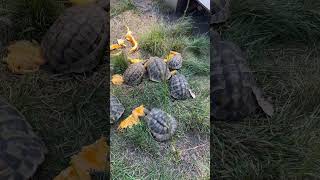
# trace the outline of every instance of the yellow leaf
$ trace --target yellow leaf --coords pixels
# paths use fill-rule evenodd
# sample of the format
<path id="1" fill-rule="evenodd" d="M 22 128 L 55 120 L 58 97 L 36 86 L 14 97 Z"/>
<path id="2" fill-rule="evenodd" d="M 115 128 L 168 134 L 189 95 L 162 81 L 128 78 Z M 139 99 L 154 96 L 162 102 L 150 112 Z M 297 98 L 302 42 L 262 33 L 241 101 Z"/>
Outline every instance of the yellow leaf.
<path id="1" fill-rule="evenodd" d="M 114 44 L 110 45 L 110 51 L 111 51 L 122 48 L 124 46 L 122 46 L 118 44 Z"/>
<path id="2" fill-rule="evenodd" d="M 106 138 L 102 137 L 94 143 L 90 145 L 82 147 L 81 151 L 76 155 L 73 156 L 71 160 L 71 165 L 67 168 L 65 170 L 61 171 L 59 175 L 54 178 L 54 180 L 91 180 L 90 173 L 90 171 L 105 171 L 106 169 L 107 164 L 106 160 L 107 156 L 107 149 Z"/>
<path id="3" fill-rule="evenodd" d="M 143 62 L 143 60 L 141 59 L 136 58 L 134 59 L 129 58 L 129 62 L 133 64 L 141 62 Z"/>
<path id="4" fill-rule="evenodd" d="M 142 105 L 136 108 L 132 111 L 132 115 L 135 117 L 145 116 L 144 109 L 144 105 Z"/>
<path id="5" fill-rule="evenodd" d="M 125 42 L 123 39 L 118 39 L 117 41 L 118 45 L 125 47 L 126 47 Z"/>
<path id="6" fill-rule="evenodd" d="M 118 85 L 122 85 L 124 81 L 123 76 L 118 74 L 116 74 L 112 76 L 112 80 L 111 80 L 113 84 Z"/>
<path id="7" fill-rule="evenodd" d="M 126 26 L 127 30 L 127 34 L 125 36 L 126 39 L 131 43 L 133 47 L 130 49 L 129 53 L 132 53 L 136 51 L 137 49 L 138 51 L 138 43 L 135 39 L 132 34 L 132 31 L 129 30 L 128 26 Z"/>
<path id="8" fill-rule="evenodd" d="M 130 128 L 135 125 L 139 124 L 140 121 L 138 117 L 137 116 L 133 116 L 132 114 L 129 116 L 119 124 L 118 129 L 118 130 L 122 130 L 126 128 Z"/>
<path id="9" fill-rule="evenodd" d="M 10 71 L 14 73 L 21 74 L 29 73 L 38 71 L 41 65 L 45 64 L 45 60 L 42 57 L 41 53 L 41 49 L 39 45 L 31 42 L 29 41 L 17 41 L 9 46 L 8 49 L 8 55 L 5 60 L 7 64 Z"/>

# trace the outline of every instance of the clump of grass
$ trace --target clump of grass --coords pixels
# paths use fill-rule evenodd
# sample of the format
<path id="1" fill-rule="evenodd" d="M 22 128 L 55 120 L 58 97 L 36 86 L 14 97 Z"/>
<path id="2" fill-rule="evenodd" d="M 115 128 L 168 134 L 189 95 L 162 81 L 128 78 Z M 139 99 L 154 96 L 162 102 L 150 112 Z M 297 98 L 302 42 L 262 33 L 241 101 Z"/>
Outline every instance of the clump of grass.
<path id="1" fill-rule="evenodd" d="M 112 56 L 110 60 L 111 61 L 110 65 L 111 63 L 111 68 L 115 74 L 123 74 L 126 69 L 127 69 L 128 65 L 128 60 L 126 55 L 124 55 L 126 54 L 122 52 L 118 55 L 114 56 Z"/>
<path id="2" fill-rule="evenodd" d="M 305 1 L 295 0 L 290 2 L 278 0 L 269 0 L 262 2 L 254 0 L 247 0 L 245 1 L 235 1 L 231 3 L 231 11 L 230 26 L 225 33 L 228 38 L 244 46 L 252 48 L 264 46 L 269 46 L 273 44 L 286 42 L 290 43 L 297 42 L 301 42 L 313 44 L 319 40 L 320 36 L 320 13 L 319 15 L 320 7 L 320 3 L 316 0 Z"/>
<path id="3" fill-rule="evenodd" d="M 14 1 L 6 1 L 6 12 L 5 14 L 9 16 L 13 22 L 15 32 L 17 33 L 16 38 L 21 39 L 34 39 L 40 41 L 42 37 L 57 18 L 64 8 L 64 4 L 54 0 L 16 0 Z"/>
<path id="4" fill-rule="evenodd" d="M 136 7 L 132 1 L 133 0 L 118 0 L 120 1 L 116 1 L 118 2 L 114 4 L 111 4 L 112 8 L 110 10 L 110 16 L 113 17 L 120 14 L 125 11 L 131 10 L 135 10 L 136 8 Z"/>
<path id="5" fill-rule="evenodd" d="M 141 119 L 140 124 L 127 129 L 126 130 L 123 135 L 125 139 L 126 138 L 127 139 L 133 144 L 137 147 L 138 147 L 142 150 L 150 153 L 154 155 L 157 155 L 158 149 L 158 144 L 153 138 L 147 127 L 146 122 L 145 123 L 143 119 Z"/>
<path id="6" fill-rule="evenodd" d="M 204 35 L 193 37 L 195 36 L 191 36 L 192 30 L 192 22 L 191 18 L 181 18 L 176 21 L 171 23 L 167 23 L 163 22 L 159 24 L 154 25 L 149 32 L 142 34 L 140 40 L 140 45 L 141 49 L 151 54 L 156 56 L 163 57 L 171 50 L 179 52 L 189 51 L 194 53 L 198 56 L 203 55 L 208 51 L 209 46 L 209 42 L 208 37 Z"/>

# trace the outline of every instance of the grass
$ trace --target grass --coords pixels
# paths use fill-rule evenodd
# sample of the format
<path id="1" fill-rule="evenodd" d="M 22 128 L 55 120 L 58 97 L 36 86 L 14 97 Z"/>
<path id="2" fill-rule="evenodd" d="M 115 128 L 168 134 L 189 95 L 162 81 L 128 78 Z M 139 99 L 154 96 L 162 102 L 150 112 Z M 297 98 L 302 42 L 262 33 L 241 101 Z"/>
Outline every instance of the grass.
<path id="1" fill-rule="evenodd" d="M 130 10 L 136 10 L 136 8 L 132 0 L 120 0 L 111 5 L 114 7 L 110 9 L 110 16 L 111 18 L 120 14 L 123 12 Z M 112 1 L 111 3 L 113 3 Z"/>
<path id="2" fill-rule="evenodd" d="M 197 54 L 208 55 L 208 53 L 206 54 L 207 49 L 202 47 L 209 44 L 209 39 L 205 36 L 207 35 L 191 36 L 192 30 L 192 22 L 191 18 L 181 18 L 175 22 L 169 23 L 162 22 L 154 25 L 150 31 L 141 35 L 140 42 L 141 49 L 146 52 L 160 57 L 168 54 L 171 49 L 178 52 L 191 51 Z"/>
<path id="3" fill-rule="evenodd" d="M 316 179 L 320 178 L 319 141 L 320 132 L 319 128 L 320 108 L 319 104 L 320 86 L 319 80 L 320 70 L 318 39 L 320 33 L 319 12 L 319 3 L 315 1 L 271 1 L 262 2 L 253 0 L 248 0 L 240 2 L 232 2 L 232 15 L 226 26 L 220 28 L 225 38 L 235 42 L 247 50 L 248 58 L 250 66 L 255 73 L 259 86 L 263 88 L 267 96 L 271 97 L 276 111 L 275 117 L 269 118 L 252 117 L 237 123 L 216 122 L 212 123 L 211 148 L 212 166 L 215 167 L 212 172 L 214 177 L 222 179 L 301 179 L 311 178 Z"/>
<path id="4" fill-rule="evenodd" d="M 150 30 L 140 32 L 135 30 L 139 38 L 140 51 L 144 58 L 155 56 L 163 57 L 167 55 L 171 49 L 182 53 L 184 59 L 183 66 L 180 73 L 184 74 L 197 97 L 194 99 L 190 99 L 182 101 L 174 101 L 170 96 L 168 81 L 160 83 L 149 81 L 147 74 L 140 85 L 132 87 L 124 85 L 118 86 L 111 86 L 111 94 L 116 95 L 126 109 L 120 120 L 126 118 L 134 108 L 142 104 L 148 109 L 155 108 L 159 108 L 172 115 L 178 120 L 178 128 L 176 133 L 169 142 L 161 143 L 157 142 L 152 136 L 143 118 L 140 119 L 141 124 L 119 133 L 116 129 L 118 125 L 117 123 L 111 127 L 111 171 L 112 179 L 202 179 L 209 178 L 209 165 L 208 140 L 210 131 L 209 118 L 209 39 L 206 35 L 198 36 L 192 36 L 192 21 L 188 18 L 181 19 L 170 23 L 162 21 L 159 16 L 160 24 L 153 24 Z M 120 57 L 117 59 L 112 59 L 112 69 L 120 69 L 122 62 L 126 57 Z M 117 38 L 111 36 L 111 40 Z M 143 13 L 140 18 L 144 18 Z"/>

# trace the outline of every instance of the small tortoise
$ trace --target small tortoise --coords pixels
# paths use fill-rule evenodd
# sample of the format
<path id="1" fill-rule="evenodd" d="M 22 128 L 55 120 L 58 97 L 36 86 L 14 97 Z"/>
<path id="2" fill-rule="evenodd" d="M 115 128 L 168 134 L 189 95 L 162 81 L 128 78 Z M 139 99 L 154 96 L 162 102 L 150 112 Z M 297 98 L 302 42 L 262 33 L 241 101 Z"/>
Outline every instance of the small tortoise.
<path id="1" fill-rule="evenodd" d="M 110 98 L 110 123 L 113 123 L 119 120 L 120 116 L 121 117 L 125 110 L 124 106 L 123 106 L 116 96 L 111 95 Z"/>
<path id="2" fill-rule="evenodd" d="M 171 60 L 167 61 L 169 62 L 167 63 L 170 70 L 177 70 L 181 68 L 182 66 L 182 61 L 183 61 L 182 57 L 180 53 L 178 53 L 174 55 Z"/>
<path id="3" fill-rule="evenodd" d="M 153 136 L 156 140 L 161 142 L 170 139 L 172 135 L 174 135 L 175 132 L 177 127 L 177 123 L 176 119 L 167 113 L 159 109 L 155 108 L 154 108 L 149 111 L 146 108 L 144 111 L 146 114 L 145 118 L 146 118 L 148 126 Z"/>
<path id="4" fill-rule="evenodd" d="M 148 71 L 149 79 L 156 82 L 159 82 L 167 80 L 171 77 L 171 74 L 167 64 L 164 61 L 164 60 L 158 57 L 150 57 L 148 61 L 145 63 L 145 67 L 146 65 Z"/>
<path id="5" fill-rule="evenodd" d="M 170 93 L 173 98 L 181 100 L 184 100 L 190 97 L 194 98 L 195 96 L 195 95 L 190 88 L 188 83 L 184 75 L 180 74 L 176 74 L 171 77 L 169 81 Z"/>
<path id="6" fill-rule="evenodd" d="M 25 119 L 23 115 L 18 112 L 17 110 L 4 100 L 0 97 L 0 180 L 23 180 L 31 178 L 35 172 L 37 168 L 44 160 L 47 149 L 41 139 L 33 132 L 31 127 Z"/>
<path id="7" fill-rule="evenodd" d="M 95 68 L 99 63 L 103 61 L 104 54 L 106 53 L 106 49 L 108 42 L 108 37 L 109 35 L 107 25 L 108 4 L 106 0 L 98 0 L 97 3 L 90 3 L 89 5 L 75 6 L 67 9 L 54 23 L 45 35 L 41 43 L 41 47 L 44 59 L 46 60 L 50 68 L 59 73 L 80 73 L 89 71 Z"/>
<path id="8" fill-rule="evenodd" d="M 130 64 L 128 68 L 125 71 L 123 75 L 124 79 L 124 82 L 129 85 L 131 85 L 131 86 L 140 84 L 142 80 L 146 70 L 145 69 L 144 65 L 141 63 L 133 63 L 135 64 Z"/>

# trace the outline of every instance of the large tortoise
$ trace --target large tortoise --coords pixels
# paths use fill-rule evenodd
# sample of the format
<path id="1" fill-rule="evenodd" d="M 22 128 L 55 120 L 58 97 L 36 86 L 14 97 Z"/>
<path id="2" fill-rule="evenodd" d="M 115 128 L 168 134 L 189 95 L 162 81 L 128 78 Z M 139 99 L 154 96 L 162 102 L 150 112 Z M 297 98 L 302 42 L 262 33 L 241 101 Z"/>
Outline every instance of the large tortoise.
<path id="1" fill-rule="evenodd" d="M 151 81 L 159 82 L 168 80 L 171 76 L 171 74 L 167 64 L 166 64 L 164 60 L 158 57 L 151 57 L 145 62 L 145 66 L 147 67 L 148 74 Z"/>
<path id="2" fill-rule="evenodd" d="M 41 164 L 44 160 L 47 150 L 44 144 L 40 138 L 33 132 L 31 127 L 25 119 L 23 115 L 17 110 L 4 100 L 5 99 L 0 98 L 0 180 L 25 180 L 30 178 L 35 172 L 39 164 Z"/>
<path id="3" fill-rule="evenodd" d="M 109 32 L 107 25 L 109 9 L 108 8 L 108 0 L 99 0 L 95 3 L 91 3 L 87 5 L 75 6 L 67 9 L 53 24 L 43 38 L 41 45 L 44 58 L 48 64 L 55 72 L 62 73 L 80 73 L 89 71 L 95 68 L 99 63 L 103 61 L 107 48 Z"/>
<path id="4" fill-rule="evenodd" d="M 273 115 L 273 107 L 268 101 L 263 98 L 261 89 L 258 88 L 252 73 L 247 65 L 245 55 L 237 45 L 231 42 L 222 40 L 218 32 L 213 29 L 211 23 L 210 34 L 211 42 L 213 42 L 213 46 L 211 46 L 211 52 L 212 56 L 211 63 L 212 68 L 211 75 L 211 99 L 212 97 L 211 105 L 212 109 L 211 112 L 214 119 L 219 120 L 239 120 L 245 117 L 253 114 L 261 110 L 268 115 Z M 217 15 L 213 14 L 213 23 L 220 23 L 226 20 L 224 16 Z"/>
<path id="5" fill-rule="evenodd" d="M 169 140 L 175 132 L 177 128 L 177 123 L 176 119 L 169 114 L 157 108 L 154 108 L 150 111 L 146 109 L 144 111 L 146 114 L 145 118 L 146 118 L 147 123 L 149 130 L 150 128 L 151 133 L 156 140 L 161 142 L 164 141 Z"/>

